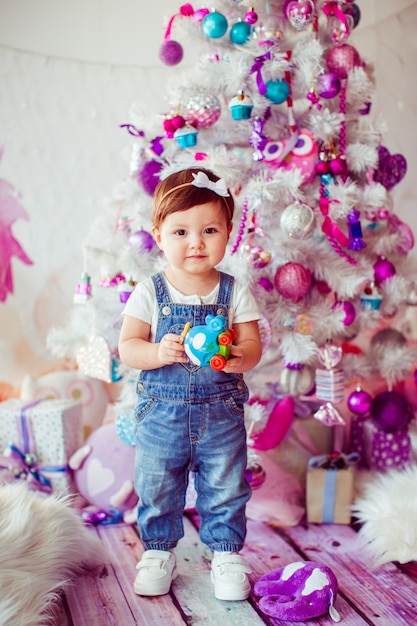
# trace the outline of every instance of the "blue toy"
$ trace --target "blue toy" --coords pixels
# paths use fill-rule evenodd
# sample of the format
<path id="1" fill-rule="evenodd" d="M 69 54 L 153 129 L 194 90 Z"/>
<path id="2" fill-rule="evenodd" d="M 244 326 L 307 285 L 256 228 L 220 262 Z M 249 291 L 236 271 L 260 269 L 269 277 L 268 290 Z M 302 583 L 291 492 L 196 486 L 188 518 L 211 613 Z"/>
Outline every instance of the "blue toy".
<path id="1" fill-rule="evenodd" d="M 236 332 L 232 329 L 227 329 L 227 320 L 225 316 L 221 315 L 207 315 L 205 319 L 207 325 L 199 325 L 189 329 L 186 327 L 183 336 L 183 341 L 186 354 L 193 363 L 201 367 L 208 366 L 215 370 L 223 370 L 230 355 L 230 345 L 236 337 Z"/>

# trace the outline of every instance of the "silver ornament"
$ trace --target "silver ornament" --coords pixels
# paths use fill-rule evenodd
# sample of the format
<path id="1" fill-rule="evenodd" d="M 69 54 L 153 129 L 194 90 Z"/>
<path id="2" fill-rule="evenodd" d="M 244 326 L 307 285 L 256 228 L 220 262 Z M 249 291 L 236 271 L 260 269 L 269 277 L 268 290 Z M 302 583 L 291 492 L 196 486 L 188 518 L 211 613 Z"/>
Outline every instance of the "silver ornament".
<path id="1" fill-rule="evenodd" d="M 407 343 L 407 339 L 403 333 L 393 328 L 386 328 L 377 332 L 372 338 L 370 344 L 370 350 L 373 358 L 377 361 L 383 360 L 385 354 L 391 350 L 401 347 L 405 347 Z"/>
<path id="2" fill-rule="evenodd" d="M 315 216 L 313 210 L 307 205 L 296 200 L 294 203 L 286 207 L 281 216 L 280 223 L 281 228 L 289 237 L 300 240 L 308 238 L 313 233 L 315 226 Z"/>
<path id="3" fill-rule="evenodd" d="M 206 93 L 199 93 L 192 96 L 186 104 L 183 116 L 187 123 L 199 128 L 206 128 L 212 126 L 219 119 L 221 112 L 221 104 L 217 97 L 212 94 Z"/>

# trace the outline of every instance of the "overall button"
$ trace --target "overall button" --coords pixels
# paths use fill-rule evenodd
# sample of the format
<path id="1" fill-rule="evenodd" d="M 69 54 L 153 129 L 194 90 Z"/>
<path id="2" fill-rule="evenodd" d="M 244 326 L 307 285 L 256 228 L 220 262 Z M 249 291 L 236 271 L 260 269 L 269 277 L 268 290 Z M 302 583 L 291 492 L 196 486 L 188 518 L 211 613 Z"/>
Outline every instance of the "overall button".
<path id="1" fill-rule="evenodd" d="M 240 380 L 238 383 L 237 381 L 237 389 L 239 390 L 243 389 L 243 384 Z"/>
<path id="2" fill-rule="evenodd" d="M 217 315 L 221 315 L 225 316 L 226 312 L 224 308 L 221 307 L 217 309 Z"/>
<path id="3" fill-rule="evenodd" d="M 143 392 L 144 390 L 144 385 L 142 383 L 138 383 L 137 387 L 138 391 Z"/>
<path id="4" fill-rule="evenodd" d="M 171 314 L 171 307 L 169 306 L 164 306 L 162 309 L 162 314 L 165 316 L 167 316 Z"/>

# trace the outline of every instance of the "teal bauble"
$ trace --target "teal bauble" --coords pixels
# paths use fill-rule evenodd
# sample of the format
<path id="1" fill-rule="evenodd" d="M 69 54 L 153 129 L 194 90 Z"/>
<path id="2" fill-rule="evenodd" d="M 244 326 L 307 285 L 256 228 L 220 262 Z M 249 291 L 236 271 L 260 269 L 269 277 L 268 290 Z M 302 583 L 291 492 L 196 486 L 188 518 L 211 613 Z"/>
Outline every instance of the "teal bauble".
<path id="1" fill-rule="evenodd" d="M 284 80 L 270 80 L 266 82 L 266 90 L 265 97 L 267 98 L 275 104 L 280 104 L 286 101 L 290 93 L 290 89 L 288 83 Z"/>
<path id="2" fill-rule="evenodd" d="M 240 21 L 232 25 L 230 32 L 230 41 L 234 44 L 238 45 L 242 45 L 246 43 L 249 39 L 251 34 L 251 29 L 252 31 L 251 25 L 244 21 Z"/>
<path id="3" fill-rule="evenodd" d="M 205 16 L 201 24 L 202 31 L 207 37 L 212 38 L 219 38 L 223 36 L 226 32 L 228 27 L 228 23 L 226 17 L 222 14 L 218 12 L 214 11 Z"/>

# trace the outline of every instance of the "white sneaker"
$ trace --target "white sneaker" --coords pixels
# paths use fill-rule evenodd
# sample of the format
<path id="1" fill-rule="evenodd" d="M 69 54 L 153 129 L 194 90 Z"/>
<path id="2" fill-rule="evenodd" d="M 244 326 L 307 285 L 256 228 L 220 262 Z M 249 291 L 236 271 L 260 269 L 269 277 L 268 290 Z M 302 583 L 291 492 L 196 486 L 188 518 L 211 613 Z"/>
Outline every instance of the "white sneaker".
<path id="1" fill-rule="evenodd" d="M 211 567 L 211 580 L 214 585 L 214 589 L 215 597 L 220 600 L 235 601 L 245 600 L 249 597 L 251 590 L 251 586 L 247 574 L 251 574 L 251 570 L 245 558 L 237 554 L 215 552 Z"/>
<path id="2" fill-rule="evenodd" d="M 134 590 L 137 595 L 150 596 L 157 596 L 167 594 L 170 589 L 172 580 L 177 577 L 176 558 L 172 552 L 159 550 L 146 550 L 136 567 L 138 571 L 134 584 Z"/>

